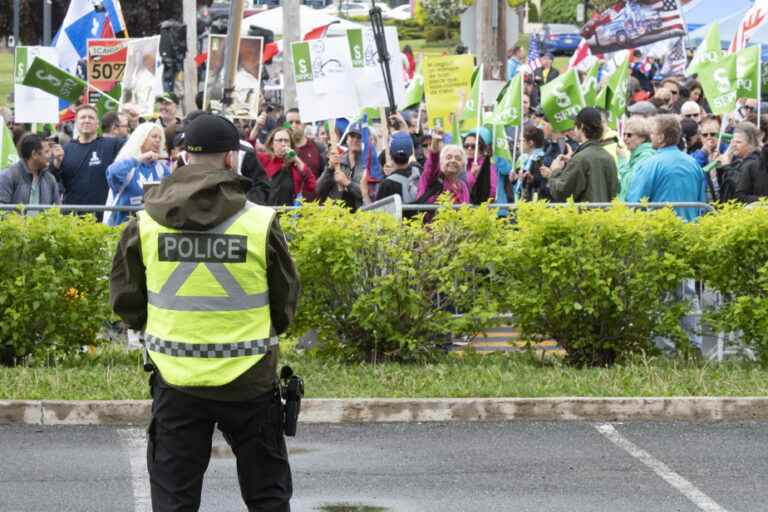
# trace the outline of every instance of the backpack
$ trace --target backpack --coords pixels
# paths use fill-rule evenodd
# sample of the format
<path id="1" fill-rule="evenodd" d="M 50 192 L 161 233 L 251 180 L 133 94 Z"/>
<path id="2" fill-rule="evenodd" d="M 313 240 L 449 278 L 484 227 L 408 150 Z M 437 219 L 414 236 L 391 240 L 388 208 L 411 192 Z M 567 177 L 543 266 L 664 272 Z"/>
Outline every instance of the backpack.
<path id="1" fill-rule="evenodd" d="M 401 196 L 403 204 L 411 204 L 416 203 L 419 198 L 418 193 L 418 188 L 420 177 L 420 172 L 417 167 L 413 166 L 410 169 L 410 176 L 405 176 L 396 172 L 387 177 L 386 179 L 391 180 L 401 185 Z"/>

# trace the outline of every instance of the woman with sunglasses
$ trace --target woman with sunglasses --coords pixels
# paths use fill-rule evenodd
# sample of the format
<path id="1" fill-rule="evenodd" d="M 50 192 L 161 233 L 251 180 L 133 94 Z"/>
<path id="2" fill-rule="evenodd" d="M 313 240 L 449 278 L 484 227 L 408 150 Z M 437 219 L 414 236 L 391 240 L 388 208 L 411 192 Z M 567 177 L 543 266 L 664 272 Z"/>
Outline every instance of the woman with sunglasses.
<path id="1" fill-rule="evenodd" d="M 276 128 L 268 136 L 265 144 L 267 151 L 257 152 L 257 157 L 265 174 L 264 178 L 270 185 L 268 204 L 273 206 L 294 204 L 298 197 L 313 197 L 316 189 L 316 177 L 311 170 L 296 154 L 291 130 L 284 128 Z"/>
<path id="2" fill-rule="evenodd" d="M 493 137 L 489 129 L 483 127 L 478 130 L 472 130 L 464 137 L 463 146 L 467 155 L 466 168 L 461 177 L 466 181 L 470 189 L 471 200 L 472 204 L 481 204 L 489 199 L 496 200 L 497 174 L 496 168 L 491 159 Z M 475 161 L 475 151 L 479 135 L 479 143 L 477 153 L 477 161 Z"/>
<path id="3" fill-rule="evenodd" d="M 650 128 L 647 118 L 640 116 L 633 116 L 628 119 L 625 124 L 623 136 L 623 140 L 625 147 L 619 146 L 617 151 L 620 188 L 618 196 L 621 201 L 625 201 L 633 179 L 640 163 L 655 154 L 655 152 L 650 141 Z"/>
<path id="4" fill-rule="evenodd" d="M 719 187 L 719 200 L 723 202 L 746 199 L 739 196 L 739 185 L 743 175 L 756 176 L 765 172 L 760 155 L 760 142 L 762 135 L 755 125 L 749 122 L 742 122 L 737 124 L 728 150 L 717 158 L 717 180 Z M 745 196 L 750 194 L 741 194 Z"/>

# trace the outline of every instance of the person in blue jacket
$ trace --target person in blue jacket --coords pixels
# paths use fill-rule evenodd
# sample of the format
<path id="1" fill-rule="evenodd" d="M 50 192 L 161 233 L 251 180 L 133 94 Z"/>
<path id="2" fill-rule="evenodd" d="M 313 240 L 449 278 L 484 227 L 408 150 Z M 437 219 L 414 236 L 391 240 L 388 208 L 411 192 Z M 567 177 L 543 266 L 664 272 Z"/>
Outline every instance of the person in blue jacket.
<path id="1" fill-rule="evenodd" d="M 706 202 L 705 176 L 699 164 L 689 155 L 680 150 L 678 146 L 682 132 L 680 122 L 675 115 L 661 115 L 654 118 L 651 133 L 651 141 L 656 153 L 639 164 L 625 200 L 630 203 L 635 203 L 645 199 L 654 203 L 681 202 Z M 675 208 L 675 214 L 687 222 L 692 221 L 701 216 L 701 211 L 694 208 Z"/>
<path id="2" fill-rule="evenodd" d="M 129 138 L 111 165 L 106 169 L 106 177 L 110 189 L 107 201 L 107 206 L 142 206 L 144 199 L 144 185 L 158 183 L 164 178 L 171 175 L 171 170 L 169 162 L 160 156 L 165 147 L 165 135 L 162 127 L 154 123 L 147 122 L 139 125 Z M 113 211 L 105 213 L 104 223 L 112 226 L 116 226 L 127 220 L 129 216 L 128 212 Z"/>

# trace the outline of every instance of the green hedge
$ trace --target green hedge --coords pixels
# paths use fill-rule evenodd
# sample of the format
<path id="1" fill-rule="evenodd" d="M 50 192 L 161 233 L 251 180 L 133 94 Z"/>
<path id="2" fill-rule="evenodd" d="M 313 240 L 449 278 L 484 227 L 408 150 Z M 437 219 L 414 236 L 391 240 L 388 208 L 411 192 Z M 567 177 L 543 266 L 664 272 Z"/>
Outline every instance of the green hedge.
<path id="1" fill-rule="evenodd" d="M 114 250 L 117 232 L 93 221 L 91 217 L 64 216 L 53 210 L 31 217 L 5 213 L 0 219 L 0 336 L 0 358 L 4 364 L 12 364 L 17 360 L 31 354 L 54 356 L 79 350 L 85 345 L 95 345 L 98 341 L 98 334 L 110 316 L 108 301 L 108 290 L 111 255 Z"/>
<path id="2" fill-rule="evenodd" d="M 454 337 L 470 337 L 498 324 L 498 315 L 511 312 L 524 336 L 530 339 L 555 339 L 566 349 L 569 361 L 576 365 L 605 365 L 638 353 L 654 352 L 653 337 L 663 335 L 687 346 L 679 321 L 687 306 L 677 302 L 675 291 L 681 279 L 696 277 L 724 295 L 724 306 L 707 314 L 708 321 L 718 330 L 743 332 L 743 338 L 768 366 L 768 202 L 753 210 L 730 205 L 691 224 L 684 224 L 669 210 L 642 212 L 618 204 L 607 210 L 581 210 L 573 205 L 549 209 L 543 204 L 524 204 L 512 219 L 500 219 L 487 207 L 442 210 L 427 227 L 417 218 L 401 224 L 385 214 L 351 213 L 339 206 L 309 204 L 281 219 L 302 279 L 303 295 L 291 335 L 298 336 L 311 329 L 317 332 L 320 351 L 353 360 L 411 361 L 431 358 Z M 110 261 L 118 232 L 87 219 L 50 212 L 33 218 L 9 214 L 0 219 L 0 350 L 6 361 L 35 353 L 44 357 L 80 350 L 83 345 L 97 344 L 99 331 L 110 317 L 107 302 Z"/>
<path id="3" fill-rule="evenodd" d="M 707 216 L 694 226 L 690 235 L 691 257 L 701 278 L 706 286 L 723 294 L 724 303 L 722 307 L 708 314 L 709 323 L 717 330 L 727 332 L 732 330 L 740 333 L 743 341 L 755 349 L 763 364 L 768 365 L 768 203 L 759 203 L 756 207 L 746 209 L 736 205 L 727 205 L 715 216 Z"/>

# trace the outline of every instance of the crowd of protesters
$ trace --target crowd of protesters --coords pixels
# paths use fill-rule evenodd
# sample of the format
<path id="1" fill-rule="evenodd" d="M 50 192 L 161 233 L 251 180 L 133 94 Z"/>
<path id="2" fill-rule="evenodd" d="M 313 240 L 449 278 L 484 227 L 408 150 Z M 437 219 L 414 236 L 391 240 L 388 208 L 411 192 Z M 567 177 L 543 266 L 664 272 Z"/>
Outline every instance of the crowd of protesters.
<path id="1" fill-rule="evenodd" d="M 487 128 L 466 130 L 457 141 L 439 129 L 427 129 L 428 119 L 424 107 L 405 110 L 369 127 L 359 122 L 303 123 L 299 109 L 284 110 L 278 102 L 262 100 L 260 113 L 254 121 L 236 120 L 242 137 L 238 173 L 247 178 L 249 200 L 268 205 L 295 205 L 303 201 L 339 201 L 352 210 L 397 193 L 406 204 L 431 204 L 444 193 L 456 204 L 509 203 L 530 200 L 608 202 L 616 198 L 629 202 L 724 202 L 733 200 L 748 203 L 768 195 L 768 115 L 758 130 L 756 100 L 741 101 L 738 110 L 725 119 L 711 115 L 702 87 L 695 78 L 669 77 L 657 81 L 658 64 L 646 58 L 644 66 L 632 65 L 626 115 L 617 132 L 608 127 L 606 111 L 587 107 L 576 116 L 574 129 L 557 134 L 540 109 L 540 87 L 558 76 L 550 55 L 543 56 L 543 67 L 524 76 L 523 130 L 507 129 L 507 141 L 518 157 L 512 163 L 493 157 L 494 138 Z M 74 121 L 42 134 L 28 133 L 29 126 L 9 124 L 21 161 L 0 173 L 0 204 L 44 204 L 142 206 L 144 186 L 156 183 L 186 163 L 184 128 L 200 111 L 180 117 L 179 100 L 173 93 L 158 97 L 158 117 L 145 120 L 129 107 L 99 118 L 96 108 L 86 104 L 76 108 Z M 517 46 L 510 51 L 507 74 L 510 78 L 521 70 L 526 50 Z M 115 226 L 128 219 L 125 211 L 105 214 L 104 221 Z M 678 214 L 689 221 L 700 214 L 694 209 L 679 209 Z M 383 171 L 378 177 L 372 174 L 373 157 Z"/>

